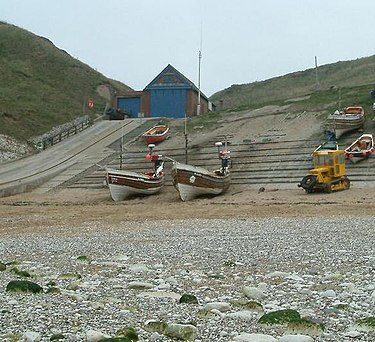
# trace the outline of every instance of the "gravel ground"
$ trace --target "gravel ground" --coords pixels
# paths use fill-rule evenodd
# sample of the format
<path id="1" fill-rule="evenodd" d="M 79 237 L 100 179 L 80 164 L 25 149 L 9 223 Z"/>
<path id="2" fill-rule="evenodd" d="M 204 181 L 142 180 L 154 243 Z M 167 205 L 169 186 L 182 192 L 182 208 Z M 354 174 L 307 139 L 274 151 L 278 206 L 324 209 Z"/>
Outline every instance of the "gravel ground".
<path id="1" fill-rule="evenodd" d="M 375 316 L 375 254 L 374 248 L 375 218 L 317 218 L 284 218 L 206 219 L 146 221 L 130 221 L 119 224 L 90 223 L 66 226 L 35 227 L 34 233 L 10 230 L 3 231 L 0 241 L 0 260 L 8 266 L 0 274 L 0 341 L 11 341 L 22 339 L 48 341 L 59 333 L 62 341 L 93 341 L 101 334 L 114 336 L 119 329 L 130 326 L 135 328 L 140 341 L 173 341 L 162 333 L 147 331 L 149 320 L 196 325 L 198 333 L 194 341 L 267 341 L 244 334 L 264 334 L 278 342 L 286 334 L 310 335 L 316 342 L 375 341 L 375 329 L 366 329 L 355 324 L 357 320 Z M 280 309 L 293 309 L 311 321 L 324 325 L 324 331 L 292 330 L 286 326 L 264 326 L 256 322 L 262 315 Z M 22 279 L 13 272 L 14 268 L 31 273 L 30 280 L 42 286 L 44 291 L 38 294 L 12 293 L 5 290 L 9 281 Z M 179 298 L 186 293 L 196 295 L 199 304 L 179 304 Z M 237 302 L 246 300 L 259 302 L 262 308 L 244 310 Z M 51 286 L 58 289 L 57 293 L 46 293 Z M 83 255 L 89 260 L 78 260 Z"/>

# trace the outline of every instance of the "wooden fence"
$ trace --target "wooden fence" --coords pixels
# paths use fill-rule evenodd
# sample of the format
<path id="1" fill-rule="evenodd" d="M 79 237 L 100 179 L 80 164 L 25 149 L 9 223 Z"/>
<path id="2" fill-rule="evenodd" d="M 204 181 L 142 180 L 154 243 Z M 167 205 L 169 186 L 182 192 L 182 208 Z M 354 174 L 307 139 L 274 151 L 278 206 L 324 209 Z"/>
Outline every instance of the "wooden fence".
<path id="1" fill-rule="evenodd" d="M 92 122 L 91 122 L 90 118 L 86 117 L 85 120 L 77 124 L 73 124 L 73 125 L 50 137 L 45 138 L 41 141 L 38 144 L 38 148 L 44 150 L 49 147 L 54 145 L 69 137 L 78 133 L 91 126 Z"/>

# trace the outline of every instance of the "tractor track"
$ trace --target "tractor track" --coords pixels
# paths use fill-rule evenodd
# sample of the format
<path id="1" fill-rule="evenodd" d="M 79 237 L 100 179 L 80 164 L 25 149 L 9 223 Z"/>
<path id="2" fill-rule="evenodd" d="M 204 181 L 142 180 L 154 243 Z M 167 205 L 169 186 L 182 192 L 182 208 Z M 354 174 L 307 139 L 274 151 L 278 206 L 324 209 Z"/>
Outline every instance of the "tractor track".
<path id="1" fill-rule="evenodd" d="M 132 120 L 120 122 L 113 127 L 107 127 L 103 130 L 98 130 L 93 126 L 91 133 L 88 128 L 84 133 L 91 135 L 87 136 L 81 135 L 78 139 L 79 143 L 73 148 L 71 148 L 71 140 L 66 140 L 41 153 L 9 163 L 2 165 L 0 169 L 0 176 L 3 180 L 0 184 L 0 197 L 8 196 L 17 193 L 30 191 L 77 164 L 81 159 L 85 159 L 87 154 L 95 154 L 94 150 L 97 145 L 109 145 L 115 140 L 117 136 L 121 135 L 121 131 L 126 132 L 127 139 L 135 139 L 146 128 L 148 128 L 154 124 L 152 120 L 149 120 L 140 125 Z M 108 161 L 112 160 L 113 156 L 105 157 Z M 82 178 L 86 173 L 83 173 L 78 179 Z"/>
<path id="2" fill-rule="evenodd" d="M 86 146 L 75 153 L 66 158 L 61 160 L 57 163 L 42 170 L 35 172 L 31 173 L 27 176 L 17 177 L 10 181 L 0 183 L 0 187 L 1 186 L 14 182 L 18 182 L 26 179 L 31 177 L 39 175 L 47 171 L 53 170 L 53 169 L 58 167 L 66 163 L 70 160 L 77 156 L 91 147 L 97 144 L 103 140 L 109 137 L 117 132 L 123 128 L 119 128 L 114 131 L 113 131 L 101 138 L 93 141 L 90 145 Z M 129 124 L 130 123 L 126 123 L 125 126 Z"/>
<path id="3" fill-rule="evenodd" d="M 231 172 L 233 184 L 256 188 L 265 187 L 295 189 L 297 185 L 312 167 L 311 153 L 317 144 L 317 141 L 310 139 L 304 140 L 288 140 L 273 142 L 264 142 L 236 144 L 231 144 L 227 147 L 231 150 L 232 164 Z M 352 184 L 357 185 L 364 184 L 375 188 L 375 174 L 372 170 L 375 166 L 375 156 L 356 164 L 347 161 L 347 174 Z M 188 163 L 210 169 L 216 169 L 219 165 L 216 148 L 211 146 L 196 146 L 188 151 Z M 123 157 L 124 167 L 131 171 L 141 172 L 151 167 L 145 159 L 146 147 L 137 145 L 129 146 Z M 106 172 L 97 167 L 93 167 L 90 173 L 81 177 L 74 182 L 66 183 L 65 186 L 71 188 L 102 188 Z M 162 143 L 156 149 L 157 153 L 162 154 L 176 161 L 185 162 L 185 148 L 164 148 Z M 172 186 L 172 180 L 170 172 L 172 162 L 166 161 L 166 186 Z M 112 160 L 107 160 L 107 165 L 115 168 L 119 166 L 119 156 L 114 153 Z M 350 135 L 345 139 L 350 142 Z M 341 143 L 346 144 L 346 140 Z"/>
<path id="4" fill-rule="evenodd" d="M 34 177 L 49 173 L 53 179 L 60 178 L 58 182 L 42 180 L 32 188 L 40 187 L 43 192 L 62 189 L 100 189 L 105 187 L 105 166 L 116 168 L 120 167 L 120 151 L 121 141 L 127 142 L 122 157 L 122 167 L 132 171 L 142 172 L 151 168 L 150 163 L 144 159 L 147 152 L 147 146 L 141 138 L 142 133 L 156 123 L 152 119 L 129 129 L 122 138 L 118 131 L 129 125 L 131 121 L 120 124 L 111 131 L 97 136 L 93 134 L 85 145 L 77 147 L 75 151 L 64 157 L 55 158 L 55 162 L 42 167 L 35 165 L 35 169 L 26 176 L 25 175 L 0 183 L 0 191 L 9 185 L 25 182 Z M 231 152 L 232 166 L 230 170 L 232 177 L 232 184 L 257 189 L 264 188 L 283 189 L 296 189 L 297 185 L 312 167 L 312 152 L 321 141 L 317 138 L 312 138 L 293 140 L 286 135 L 276 135 L 272 132 L 261 137 L 262 141 L 255 141 L 245 140 L 241 143 L 232 143 L 229 135 L 228 148 Z M 219 161 L 217 157 L 217 150 L 214 146 L 214 141 L 220 141 L 224 137 L 218 136 L 204 143 L 188 146 L 187 163 L 213 170 L 219 168 Z M 371 157 L 354 165 L 347 160 L 347 175 L 354 187 L 375 187 L 375 157 Z M 177 146 L 161 143 L 156 147 L 155 152 L 167 156 L 165 168 L 166 178 L 166 186 L 172 186 L 171 167 L 171 159 L 185 163 L 185 146 Z M 348 146 L 360 133 L 354 132 L 338 142 L 341 148 Z M 97 153 L 92 147 L 102 144 L 106 153 Z M 32 190 L 26 187 L 22 192 Z M 3 191 L 3 196 L 11 193 Z M 98 155 L 87 156 L 89 153 Z"/>

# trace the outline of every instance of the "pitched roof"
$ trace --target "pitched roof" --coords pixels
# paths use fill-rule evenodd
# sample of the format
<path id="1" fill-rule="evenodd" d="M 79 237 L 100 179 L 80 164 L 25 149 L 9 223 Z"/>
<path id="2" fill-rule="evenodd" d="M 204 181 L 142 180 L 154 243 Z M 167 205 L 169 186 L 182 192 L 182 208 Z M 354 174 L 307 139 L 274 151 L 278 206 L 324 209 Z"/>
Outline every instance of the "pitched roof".
<path id="1" fill-rule="evenodd" d="M 168 64 L 143 90 L 148 90 L 157 88 L 168 87 L 176 87 L 184 89 L 192 89 L 197 92 L 199 92 L 199 90 L 192 81 L 191 81 L 180 72 L 176 69 L 170 64 Z M 200 95 L 208 100 L 206 96 L 202 93 Z"/>

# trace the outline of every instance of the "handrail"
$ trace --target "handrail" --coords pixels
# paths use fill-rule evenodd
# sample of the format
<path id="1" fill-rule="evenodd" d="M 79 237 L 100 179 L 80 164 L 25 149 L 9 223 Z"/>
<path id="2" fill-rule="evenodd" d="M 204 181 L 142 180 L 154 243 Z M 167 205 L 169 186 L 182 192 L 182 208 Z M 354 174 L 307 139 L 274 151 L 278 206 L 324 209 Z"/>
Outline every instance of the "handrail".
<path id="1" fill-rule="evenodd" d="M 80 118 L 79 122 L 76 123 L 76 120 L 68 124 L 63 125 L 58 128 L 58 133 L 51 135 L 48 133 L 41 136 L 39 141 L 38 138 L 33 140 L 34 145 L 36 146 L 37 150 L 43 150 L 56 144 L 67 138 L 80 132 L 86 129 L 92 125 L 91 119 L 87 116 L 83 117 L 85 118 Z"/>

